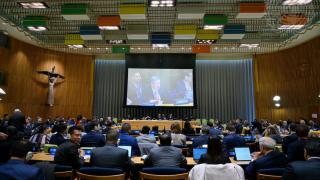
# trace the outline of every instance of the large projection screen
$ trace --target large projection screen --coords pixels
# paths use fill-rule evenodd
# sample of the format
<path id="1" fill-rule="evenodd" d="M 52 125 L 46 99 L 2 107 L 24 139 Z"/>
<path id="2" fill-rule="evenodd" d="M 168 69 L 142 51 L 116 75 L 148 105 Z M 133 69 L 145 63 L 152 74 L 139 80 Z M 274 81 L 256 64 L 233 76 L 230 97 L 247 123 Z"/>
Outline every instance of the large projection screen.
<path id="1" fill-rule="evenodd" d="M 194 107 L 194 84 L 193 69 L 168 69 L 146 68 L 128 68 L 127 86 L 126 101 L 126 106 L 148 106 L 171 107 Z"/>

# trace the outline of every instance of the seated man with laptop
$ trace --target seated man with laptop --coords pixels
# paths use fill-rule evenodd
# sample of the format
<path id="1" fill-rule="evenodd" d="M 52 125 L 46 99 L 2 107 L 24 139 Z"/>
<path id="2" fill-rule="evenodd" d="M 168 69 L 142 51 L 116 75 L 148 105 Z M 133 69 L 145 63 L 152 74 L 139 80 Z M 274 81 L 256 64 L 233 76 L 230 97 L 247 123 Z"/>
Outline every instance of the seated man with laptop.
<path id="1" fill-rule="evenodd" d="M 147 157 L 144 162 L 145 166 L 158 167 L 186 167 L 187 163 L 186 159 L 182 153 L 182 150 L 178 148 L 171 146 L 171 143 L 172 139 L 170 133 L 166 133 L 159 136 L 160 142 L 160 147 L 156 148 L 152 148 L 149 155 Z"/>
<path id="2" fill-rule="evenodd" d="M 276 151 L 275 150 L 276 141 L 269 137 L 264 137 L 260 139 L 259 140 L 260 152 L 253 153 L 252 162 L 248 165 L 246 169 L 246 173 L 250 179 L 256 179 L 256 175 L 259 169 L 278 168 L 283 168 L 285 167 L 287 163 L 287 159 L 284 154 Z"/>
<path id="3" fill-rule="evenodd" d="M 94 148 L 91 153 L 90 163 L 92 166 L 108 168 L 117 168 L 121 169 L 125 172 L 129 170 L 132 163 L 129 156 L 129 151 L 131 155 L 131 147 L 126 149 L 122 149 L 125 147 L 117 147 L 117 142 L 119 137 L 119 133 L 115 130 L 110 130 L 107 135 L 106 137 L 107 141 L 105 146 L 101 147 Z"/>

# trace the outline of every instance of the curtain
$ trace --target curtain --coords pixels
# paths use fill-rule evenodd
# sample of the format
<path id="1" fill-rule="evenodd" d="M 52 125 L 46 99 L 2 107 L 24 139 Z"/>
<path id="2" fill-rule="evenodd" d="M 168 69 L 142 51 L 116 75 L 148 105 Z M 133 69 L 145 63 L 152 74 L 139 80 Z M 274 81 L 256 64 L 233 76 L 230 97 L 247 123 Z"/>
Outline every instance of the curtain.
<path id="1" fill-rule="evenodd" d="M 197 108 L 131 108 L 123 107 L 123 103 L 125 83 L 125 60 L 110 60 L 96 59 L 95 64 L 94 93 L 93 112 L 95 116 L 104 117 L 110 116 L 120 118 L 124 118 L 128 116 L 138 118 L 148 115 L 156 118 L 158 114 L 171 114 L 178 119 L 191 116 L 194 118 L 218 119 L 225 121 L 239 117 L 251 121 L 255 118 L 254 96 L 253 85 L 253 71 L 251 59 L 239 60 L 196 60 L 196 86 Z"/>

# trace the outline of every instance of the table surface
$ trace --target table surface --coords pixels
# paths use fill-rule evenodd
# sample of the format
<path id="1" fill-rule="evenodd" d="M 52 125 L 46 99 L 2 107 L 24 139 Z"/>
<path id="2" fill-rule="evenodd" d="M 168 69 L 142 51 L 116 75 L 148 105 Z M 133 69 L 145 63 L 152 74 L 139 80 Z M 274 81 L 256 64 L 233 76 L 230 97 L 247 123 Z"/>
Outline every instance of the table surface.
<path id="1" fill-rule="evenodd" d="M 41 152 L 37 153 L 34 153 L 32 159 L 30 160 L 37 161 L 52 161 L 54 160 L 54 156 L 47 153 Z M 249 161 L 237 161 L 232 157 L 229 158 L 231 162 L 240 165 L 247 165 L 251 162 Z M 143 159 L 142 161 L 141 157 L 132 157 L 131 160 L 135 163 L 133 164 L 142 165 L 143 163 Z M 186 157 L 188 167 L 189 166 L 193 166 L 197 164 L 193 158 L 194 157 Z M 85 162 L 88 163 L 89 163 L 90 159 L 86 159 Z"/>

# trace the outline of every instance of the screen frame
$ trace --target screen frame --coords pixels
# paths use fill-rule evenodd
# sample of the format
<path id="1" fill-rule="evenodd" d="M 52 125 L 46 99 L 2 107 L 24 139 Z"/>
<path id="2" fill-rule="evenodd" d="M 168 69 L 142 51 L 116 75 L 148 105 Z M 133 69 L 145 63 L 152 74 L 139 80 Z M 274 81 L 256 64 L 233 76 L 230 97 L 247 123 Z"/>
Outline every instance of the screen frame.
<path id="1" fill-rule="evenodd" d="M 193 68 L 182 68 L 164 67 L 127 67 L 126 65 L 125 82 L 124 86 L 125 86 L 124 90 L 125 90 L 124 94 L 123 103 L 123 107 L 130 108 L 146 108 L 155 109 L 159 108 L 172 109 L 179 109 L 183 108 L 190 109 L 196 109 L 197 107 L 197 102 L 196 83 L 196 74 L 195 67 Z M 134 105 L 127 105 L 127 99 L 128 91 L 127 93 L 128 87 L 128 73 L 129 69 L 176 69 L 181 70 L 188 69 L 192 70 L 193 78 L 193 106 L 152 106 Z"/>

